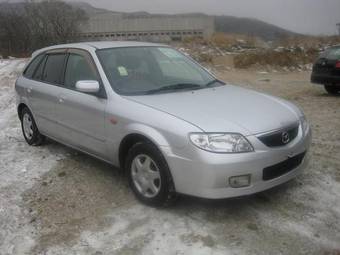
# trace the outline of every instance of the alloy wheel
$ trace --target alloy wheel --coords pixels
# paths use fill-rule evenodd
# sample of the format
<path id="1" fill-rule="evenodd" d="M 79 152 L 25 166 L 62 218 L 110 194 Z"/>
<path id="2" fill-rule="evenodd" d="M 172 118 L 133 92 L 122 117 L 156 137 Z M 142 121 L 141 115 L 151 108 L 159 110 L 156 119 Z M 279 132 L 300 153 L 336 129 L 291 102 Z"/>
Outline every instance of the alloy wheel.
<path id="1" fill-rule="evenodd" d="M 25 135 L 29 140 L 32 139 L 34 133 L 33 126 L 33 122 L 31 116 L 29 114 L 25 113 L 23 117 L 23 128 Z"/>
<path id="2" fill-rule="evenodd" d="M 148 155 L 140 154 L 135 157 L 131 165 L 131 174 L 133 183 L 140 194 L 147 198 L 152 198 L 158 195 L 160 191 L 161 187 L 161 178 L 159 169 L 155 162 Z"/>

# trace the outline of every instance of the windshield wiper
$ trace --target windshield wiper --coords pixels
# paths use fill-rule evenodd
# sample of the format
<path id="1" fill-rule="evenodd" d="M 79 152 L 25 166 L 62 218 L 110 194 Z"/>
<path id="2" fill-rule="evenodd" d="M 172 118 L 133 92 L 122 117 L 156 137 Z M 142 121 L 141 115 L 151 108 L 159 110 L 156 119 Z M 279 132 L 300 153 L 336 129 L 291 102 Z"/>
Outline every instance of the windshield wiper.
<path id="1" fill-rule="evenodd" d="M 215 79 L 211 81 L 206 84 L 205 87 L 210 87 L 216 83 L 220 83 L 220 84 L 224 85 L 226 84 L 222 81 L 218 79 Z"/>
<path id="2" fill-rule="evenodd" d="M 162 87 L 157 89 L 151 90 L 146 92 L 146 94 L 153 94 L 161 92 L 169 91 L 182 90 L 191 90 L 200 89 L 204 87 L 202 86 L 197 84 L 185 83 L 177 83 L 179 84 L 175 84 Z"/>

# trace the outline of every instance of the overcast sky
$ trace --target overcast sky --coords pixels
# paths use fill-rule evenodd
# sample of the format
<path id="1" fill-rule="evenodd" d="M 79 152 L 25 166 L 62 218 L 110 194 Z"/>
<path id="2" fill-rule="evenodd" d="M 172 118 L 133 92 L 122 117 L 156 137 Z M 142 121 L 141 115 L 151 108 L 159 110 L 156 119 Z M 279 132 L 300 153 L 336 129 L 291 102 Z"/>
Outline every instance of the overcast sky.
<path id="1" fill-rule="evenodd" d="M 336 23 L 340 23 L 340 0 L 72 0 L 75 1 L 81 1 L 90 3 L 95 6 L 116 11 L 124 11 L 128 12 L 135 11 L 147 11 L 153 13 L 173 13 L 196 12 L 203 12 L 209 14 L 222 14 L 243 17 L 253 17 L 282 27 L 296 32 L 312 34 L 336 34 Z"/>

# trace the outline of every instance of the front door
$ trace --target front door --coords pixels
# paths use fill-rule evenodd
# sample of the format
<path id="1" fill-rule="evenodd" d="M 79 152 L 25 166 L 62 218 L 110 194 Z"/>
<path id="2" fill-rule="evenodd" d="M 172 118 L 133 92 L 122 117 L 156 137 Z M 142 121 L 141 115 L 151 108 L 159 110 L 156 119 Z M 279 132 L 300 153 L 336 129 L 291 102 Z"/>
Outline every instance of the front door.
<path id="1" fill-rule="evenodd" d="M 56 107 L 56 116 L 59 132 L 62 136 L 62 140 L 82 150 L 107 160 L 105 121 L 105 114 L 107 102 L 106 95 L 101 80 L 91 56 L 87 52 L 79 50 L 70 50 L 68 56 L 65 69 L 64 88 L 58 95 L 58 101 Z M 77 91 L 75 87 L 77 81 L 82 80 L 95 80 L 99 82 L 101 86 L 101 91 L 97 94 L 90 94 Z"/>

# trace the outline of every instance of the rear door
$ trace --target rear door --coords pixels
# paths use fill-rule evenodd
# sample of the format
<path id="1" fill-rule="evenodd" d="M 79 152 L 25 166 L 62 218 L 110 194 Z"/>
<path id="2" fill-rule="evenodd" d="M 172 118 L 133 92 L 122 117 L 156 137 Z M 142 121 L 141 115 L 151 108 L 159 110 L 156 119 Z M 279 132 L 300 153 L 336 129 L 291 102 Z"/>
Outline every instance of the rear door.
<path id="1" fill-rule="evenodd" d="M 27 93 L 30 106 L 33 113 L 39 129 L 41 132 L 50 136 L 56 136 L 57 134 L 55 118 L 55 110 L 57 99 L 57 92 L 61 82 L 63 71 L 66 54 L 66 50 L 59 50 L 55 51 L 49 52 L 41 56 L 40 62 L 34 72 L 26 74 L 30 77 L 28 82 Z"/>
<path id="2" fill-rule="evenodd" d="M 107 101 L 106 94 L 96 67 L 90 54 L 83 50 L 71 49 L 68 52 L 64 77 L 64 89 L 58 93 L 58 101 L 56 107 L 56 119 L 58 123 L 58 128 L 60 135 L 65 142 L 97 156 L 107 159 L 105 125 L 105 113 Z M 77 81 L 83 80 L 95 80 L 100 83 L 101 89 L 98 94 L 91 94 L 77 91 L 75 87 Z"/>

